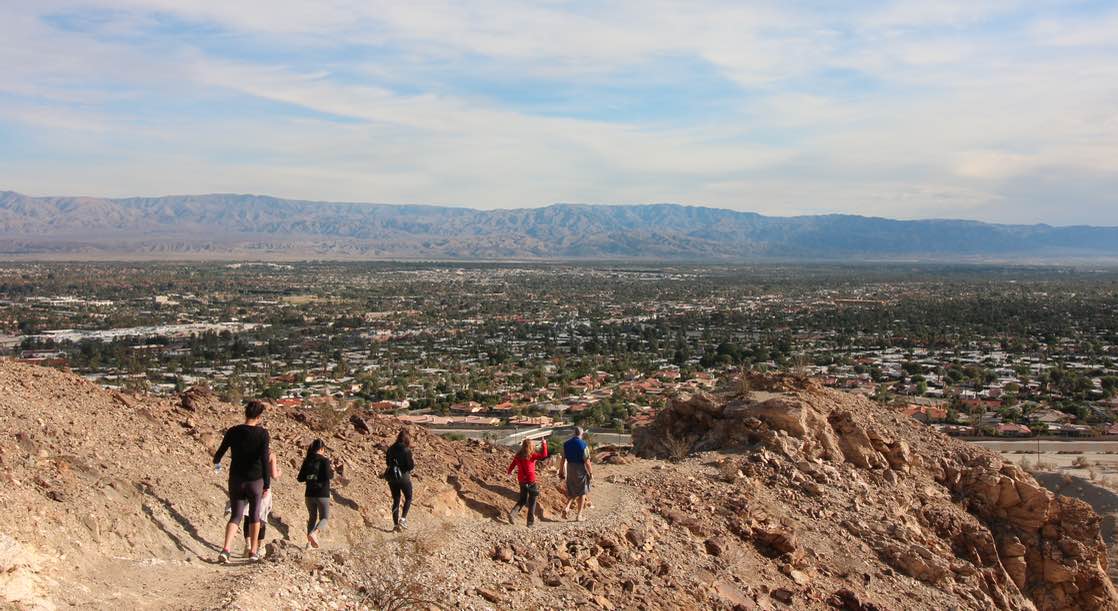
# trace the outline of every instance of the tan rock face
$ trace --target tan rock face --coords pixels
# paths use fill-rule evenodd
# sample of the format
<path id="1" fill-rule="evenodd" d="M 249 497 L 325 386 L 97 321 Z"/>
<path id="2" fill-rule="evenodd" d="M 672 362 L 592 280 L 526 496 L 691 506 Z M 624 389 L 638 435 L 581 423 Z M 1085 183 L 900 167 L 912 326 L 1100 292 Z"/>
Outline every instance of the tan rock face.
<path id="1" fill-rule="evenodd" d="M 659 440 L 667 436 L 692 439 L 694 451 L 721 450 L 747 451 L 742 470 L 748 479 L 784 491 L 785 502 L 799 507 L 819 504 L 809 515 L 850 515 L 841 524 L 859 545 L 869 546 L 886 566 L 952 595 L 967 592 L 963 609 L 981 600 L 980 607 L 1012 609 L 1033 607 L 1043 610 L 1118 609 L 1118 592 L 1106 576 L 1106 551 L 1099 534 L 1099 518 L 1082 502 L 1052 495 L 1018 467 L 1004 463 L 995 454 L 946 437 L 864 399 L 829 390 L 792 386 L 792 391 L 757 402 L 743 396 L 720 403 L 713 396 L 683 397 L 645 428 L 634 433 L 635 451 L 644 456 L 663 455 Z M 780 531 L 757 525 L 742 528 L 761 550 L 771 550 L 770 558 L 805 546 L 790 541 Z"/>

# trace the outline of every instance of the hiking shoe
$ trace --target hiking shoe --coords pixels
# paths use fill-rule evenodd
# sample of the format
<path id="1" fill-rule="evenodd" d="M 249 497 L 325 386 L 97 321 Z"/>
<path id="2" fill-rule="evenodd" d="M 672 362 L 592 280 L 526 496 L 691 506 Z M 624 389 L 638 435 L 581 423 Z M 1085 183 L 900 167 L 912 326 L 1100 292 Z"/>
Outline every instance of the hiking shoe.
<path id="1" fill-rule="evenodd" d="M 393 528 L 393 532 L 401 532 L 402 530 L 400 523 L 396 523 Z"/>
<path id="2" fill-rule="evenodd" d="M 227 564 L 230 560 L 230 552 L 227 550 L 223 550 L 218 557 L 218 564 Z"/>
<path id="3" fill-rule="evenodd" d="M 517 512 L 516 508 L 510 510 L 507 514 L 507 519 L 509 524 L 515 524 L 515 516 Z"/>
<path id="4" fill-rule="evenodd" d="M 401 518 L 398 526 L 402 530 L 407 530 L 408 528 L 407 518 Z"/>

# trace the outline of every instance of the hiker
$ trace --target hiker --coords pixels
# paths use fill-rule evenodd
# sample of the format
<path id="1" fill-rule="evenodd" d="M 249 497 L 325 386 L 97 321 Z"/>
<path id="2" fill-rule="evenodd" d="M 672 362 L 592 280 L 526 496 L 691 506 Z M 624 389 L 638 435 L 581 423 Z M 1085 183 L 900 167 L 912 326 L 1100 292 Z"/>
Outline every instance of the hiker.
<path id="1" fill-rule="evenodd" d="M 296 480 L 305 483 L 305 502 L 308 512 L 307 535 L 309 545 L 315 548 L 319 547 L 317 535 L 324 528 L 330 514 L 330 482 L 333 477 L 333 470 L 331 462 L 325 454 L 325 443 L 320 439 L 315 439 L 308 447 L 307 452 Z"/>
<path id="2" fill-rule="evenodd" d="M 582 513 L 585 507 L 591 487 L 592 472 L 589 447 L 585 439 L 585 430 L 581 427 L 576 427 L 573 436 L 564 443 L 558 467 L 558 474 L 560 479 L 565 479 L 566 496 L 568 500 L 563 512 L 563 518 L 568 517 L 572 501 L 577 504 L 576 521 L 583 521 Z"/>
<path id="3" fill-rule="evenodd" d="M 231 506 L 230 517 L 227 524 L 223 548 L 217 562 L 226 563 L 230 560 L 230 548 L 237 533 L 239 524 L 247 503 L 250 517 L 249 547 L 250 559 L 255 562 L 259 560 L 259 537 L 263 495 L 270 490 L 271 471 L 268 464 L 270 453 L 270 441 L 268 432 L 260 425 L 265 407 L 262 401 L 252 400 L 245 403 L 244 412 L 245 423 L 230 427 L 225 433 L 222 442 L 213 457 L 215 473 L 221 472 L 221 461 L 226 451 L 231 451 L 231 460 L 228 479 L 228 493 Z"/>
<path id="4" fill-rule="evenodd" d="M 266 537 L 266 530 L 267 524 L 273 504 L 272 490 L 268 489 L 262 496 L 260 513 L 261 517 L 260 522 L 260 528 L 258 537 L 259 545 L 262 545 Z M 246 505 L 243 518 L 243 533 L 245 541 L 246 556 L 249 556 L 251 525 L 250 508 Z M 269 452 L 268 467 L 271 479 L 275 480 L 281 477 L 281 472 L 277 464 L 276 458 L 274 453 Z"/>
<path id="5" fill-rule="evenodd" d="M 411 438 L 406 428 L 399 432 L 395 443 L 386 450 L 386 459 L 387 467 L 384 476 L 389 485 L 393 501 L 392 510 L 393 530 L 397 532 L 408 529 L 407 520 L 413 496 L 413 488 L 411 478 L 411 474 L 415 467 L 411 450 Z M 401 512 L 401 495 L 403 499 L 403 506 Z"/>
<path id="6" fill-rule="evenodd" d="M 527 526 L 531 527 L 534 525 L 536 504 L 539 493 L 536 474 L 536 461 L 545 459 L 549 456 L 546 439 L 542 441 L 541 452 L 535 453 L 532 439 L 526 439 L 522 442 L 521 447 L 507 468 L 507 474 L 511 474 L 515 468 L 517 472 L 516 476 L 520 487 L 519 497 L 517 503 L 508 513 L 508 520 L 510 524 L 515 524 L 515 517 L 521 509 L 527 507 L 528 511 Z"/>

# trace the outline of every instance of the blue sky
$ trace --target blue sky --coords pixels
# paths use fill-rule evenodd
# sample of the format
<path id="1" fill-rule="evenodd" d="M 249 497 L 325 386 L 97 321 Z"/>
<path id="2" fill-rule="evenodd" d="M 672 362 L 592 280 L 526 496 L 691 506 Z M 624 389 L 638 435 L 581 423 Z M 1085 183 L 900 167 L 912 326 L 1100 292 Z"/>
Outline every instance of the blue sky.
<path id="1" fill-rule="evenodd" d="M 556 202 L 628 203 L 675 202 L 778 214 L 851 213 L 907 218 L 945 217 L 1014 222 L 1118 225 L 1118 3 L 1043 0 L 806 2 L 639 1 L 595 2 L 461 2 L 114 0 L 0 2 L 0 188 L 36 195 L 122 196 L 245 191 L 305 199 L 460 205 L 482 208 L 534 207 Z"/>

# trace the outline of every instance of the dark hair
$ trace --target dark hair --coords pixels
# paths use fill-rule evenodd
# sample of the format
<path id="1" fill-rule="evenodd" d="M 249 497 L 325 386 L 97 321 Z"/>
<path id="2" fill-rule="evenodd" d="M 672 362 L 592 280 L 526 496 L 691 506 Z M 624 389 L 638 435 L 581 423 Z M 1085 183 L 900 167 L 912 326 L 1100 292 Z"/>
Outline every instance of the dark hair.
<path id="1" fill-rule="evenodd" d="M 310 462 L 325 445 L 324 441 L 319 438 L 315 438 L 309 445 L 303 462 L 300 468 L 300 478 L 304 478 Z M 303 481 L 303 479 L 299 479 L 299 481 Z"/>
<path id="2" fill-rule="evenodd" d="M 407 429 L 401 429 L 396 439 L 396 444 L 400 444 L 407 448 L 411 448 L 411 438 L 410 434 Z"/>
<path id="3" fill-rule="evenodd" d="M 321 450 L 325 448 L 325 444 L 323 440 L 319 438 L 316 438 L 309 444 L 305 458 L 304 463 Z"/>
<path id="4" fill-rule="evenodd" d="M 244 407 L 245 419 L 254 419 L 260 417 L 265 410 L 266 405 L 263 401 L 257 400 L 251 400 L 246 402 Z"/>

